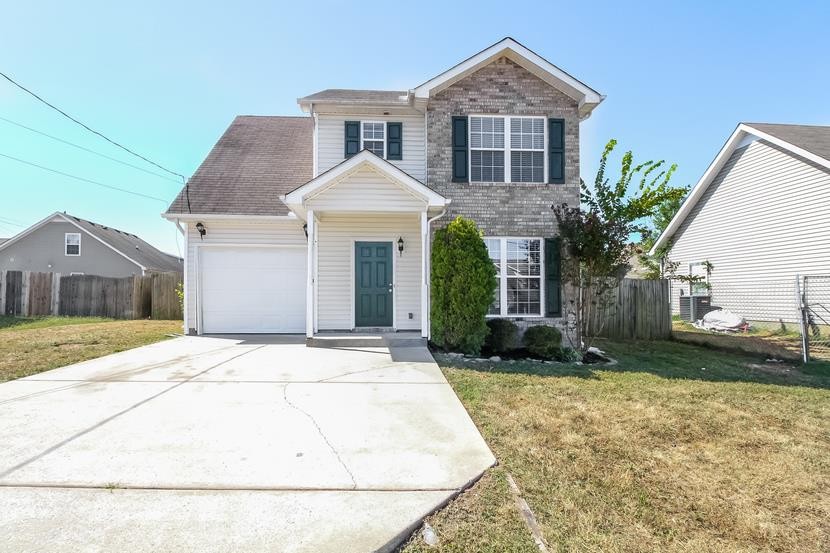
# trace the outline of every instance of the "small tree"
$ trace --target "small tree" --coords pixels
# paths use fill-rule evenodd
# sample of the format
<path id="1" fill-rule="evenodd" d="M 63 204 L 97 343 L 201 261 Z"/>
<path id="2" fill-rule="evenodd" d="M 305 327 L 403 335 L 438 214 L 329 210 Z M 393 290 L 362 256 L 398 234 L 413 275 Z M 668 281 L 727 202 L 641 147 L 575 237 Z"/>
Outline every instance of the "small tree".
<path id="1" fill-rule="evenodd" d="M 671 240 L 656 250 L 654 255 L 649 255 L 649 252 L 659 237 L 665 230 L 683 203 L 689 188 L 684 186 L 682 196 L 668 198 L 657 206 L 646 229 L 642 234 L 642 239 L 638 247 L 638 259 L 644 270 L 644 278 L 654 280 L 666 277 L 666 268 L 662 262 L 666 257 L 671 247 Z"/>
<path id="2" fill-rule="evenodd" d="M 591 344 L 586 315 L 590 307 L 606 313 L 613 301 L 613 292 L 629 267 L 628 261 L 630 254 L 629 243 L 632 235 L 645 233 L 648 229 L 641 221 L 652 216 L 659 205 L 684 197 L 685 189 L 668 186 L 676 165 L 665 168 L 665 161 L 649 161 L 633 166 L 633 153 L 629 151 L 622 156 L 620 177 L 612 184 L 606 175 L 608 157 L 616 146 L 616 140 L 610 140 L 603 151 L 593 189 L 581 182 L 581 200 L 583 208 L 564 205 L 553 207 L 564 246 L 563 267 L 563 280 L 575 289 L 567 336 L 572 346 L 584 354 Z M 635 175 L 640 177 L 639 185 L 632 191 L 628 190 Z M 594 329 L 597 335 L 601 330 L 602 322 L 600 328 Z"/>
<path id="3" fill-rule="evenodd" d="M 488 332 L 486 317 L 497 283 L 495 269 L 479 230 L 472 220 L 458 217 L 446 227 L 436 231 L 432 249 L 431 264 L 431 310 L 432 340 L 441 347 L 448 350 L 456 350 L 470 354 L 478 354 Z"/>

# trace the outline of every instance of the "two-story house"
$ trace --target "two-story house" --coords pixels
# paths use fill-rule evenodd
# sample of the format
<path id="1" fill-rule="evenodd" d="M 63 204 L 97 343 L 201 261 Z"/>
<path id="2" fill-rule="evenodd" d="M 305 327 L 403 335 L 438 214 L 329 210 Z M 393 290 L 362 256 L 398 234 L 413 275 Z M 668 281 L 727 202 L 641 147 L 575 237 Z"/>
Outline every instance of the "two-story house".
<path id="1" fill-rule="evenodd" d="M 317 331 L 374 329 L 407 330 L 429 337 L 429 261 L 432 230 L 458 215 L 473 219 L 483 232 L 500 280 L 489 315 L 514 318 L 526 324 L 561 321 L 563 306 L 556 225 L 551 205 L 579 203 L 579 125 L 605 97 L 512 39 L 506 38 L 414 88 L 406 91 L 325 90 L 298 99 L 304 117 L 237 116 L 163 217 L 176 222 L 186 239 L 185 288 L 185 329 L 191 333 L 304 333 L 311 338 Z"/>

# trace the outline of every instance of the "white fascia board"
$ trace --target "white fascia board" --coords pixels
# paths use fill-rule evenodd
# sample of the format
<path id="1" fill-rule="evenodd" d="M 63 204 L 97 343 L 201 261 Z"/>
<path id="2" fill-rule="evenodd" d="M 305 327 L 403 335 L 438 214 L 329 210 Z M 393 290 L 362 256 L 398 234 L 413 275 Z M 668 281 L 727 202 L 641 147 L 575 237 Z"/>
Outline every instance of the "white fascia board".
<path id="1" fill-rule="evenodd" d="M 785 149 L 799 156 L 822 166 L 826 168 L 830 168 L 830 160 L 803 149 L 791 143 L 757 129 L 749 125 L 741 123 L 738 128 L 761 139 L 765 140 L 769 142 Z"/>
<path id="2" fill-rule="evenodd" d="M 750 135 L 769 142 L 789 151 L 799 156 L 830 169 L 830 161 L 781 139 L 758 130 L 751 126 L 742 123 L 738 125 L 701 178 L 695 185 L 678 211 L 650 250 L 648 255 L 654 255 L 675 233 L 736 149 L 746 144 L 746 140 Z"/>
<path id="3" fill-rule="evenodd" d="M 307 199 L 355 171 L 364 164 L 369 166 L 390 179 L 398 183 L 409 192 L 424 200 L 430 206 L 445 206 L 450 202 L 445 198 L 391 163 L 366 150 L 365 149 L 295 190 L 281 197 L 282 201 L 293 211 L 302 210 L 302 205 Z"/>
<path id="4" fill-rule="evenodd" d="M 414 89 L 414 98 L 429 98 L 431 92 L 437 88 L 445 87 L 501 56 L 506 55 L 553 86 L 557 83 L 562 91 L 579 102 L 580 108 L 586 107 L 588 113 L 597 105 L 602 102 L 605 96 L 586 85 L 524 46 L 508 37 L 491 46 L 424 83 Z"/>
<path id="5" fill-rule="evenodd" d="M 257 215 L 235 214 L 186 214 L 162 213 L 161 217 L 169 221 L 177 221 L 175 220 L 188 221 L 217 220 L 229 220 L 270 222 L 293 221 L 297 221 L 297 217 L 293 214 L 283 215 Z"/>

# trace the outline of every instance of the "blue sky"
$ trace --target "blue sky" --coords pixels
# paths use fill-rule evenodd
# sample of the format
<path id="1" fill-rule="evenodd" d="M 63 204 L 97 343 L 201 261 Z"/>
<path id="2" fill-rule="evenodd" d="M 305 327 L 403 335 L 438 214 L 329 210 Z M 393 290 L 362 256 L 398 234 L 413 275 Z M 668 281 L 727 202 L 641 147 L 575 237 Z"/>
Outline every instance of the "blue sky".
<path id="1" fill-rule="evenodd" d="M 694 184 L 739 120 L 830 125 L 830 44 L 827 40 L 829 2 L 713 1 L 679 2 L 420 2 L 413 4 L 334 2 L 175 2 L 1 2 L 4 26 L 0 39 L 0 69 L 87 124 L 175 171 L 190 176 L 236 114 L 300 114 L 295 98 L 326 88 L 409 89 L 505 36 L 511 36 L 606 95 L 607 99 L 582 126 L 582 176 L 591 182 L 603 144 L 613 136 L 639 159 L 662 159 L 679 164 L 675 184 Z M 159 218 L 166 205 L 68 179 L 0 157 L 0 238 L 21 230 L 5 220 L 28 225 L 55 211 L 63 211 L 136 233 L 172 254 L 180 247 L 173 225 Z M 180 185 L 65 146 L 0 120 L 0 152 L 96 181 L 172 200 Z M 0 80 L 0 116 L 131 163 L 142 164 L 87 133 L 5 82 Z"/>

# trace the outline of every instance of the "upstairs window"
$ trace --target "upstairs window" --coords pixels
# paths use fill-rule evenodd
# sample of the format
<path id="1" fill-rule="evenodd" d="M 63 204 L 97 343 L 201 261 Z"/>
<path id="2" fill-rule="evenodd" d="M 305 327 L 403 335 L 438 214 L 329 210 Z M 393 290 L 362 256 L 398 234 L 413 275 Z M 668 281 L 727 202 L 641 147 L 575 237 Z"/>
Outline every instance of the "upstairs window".
<path id="1" fill-rule="evenodd" d="M 65 233 L 65 256 L 80 256 L 81 233 Z"/>
<path id="2" fill-rule="evenodd" d="M 469 121 L 470 182 L 522 182 L 541 183 L 545 182 L 545 164 L 546 126 L 544 117 L 518 117 L 470 116 Z M 509 164 L 504 163 L 509 159 Z"/>
<path id="3" fill-rule="evenodd" d="M 385 145 L 386 135 L 385 122 L 362 122 L 362 129 L 361 133 L 362 143 L 362 149 L 366 149 L 381 157 L 385 157 Z"/>
<path id="4" fill-rule="evenodd" d="M 511 176 L 511 182 L 534 182 L 539 183 L 544 182 L 545 119 L 533 117 L 515 117 L 510 119 Z"/>
<path id="5" fill-rule="evenodd" d="M 470 117 L 470 173 L 472 182 L 505 182 L 504 150 L 505 146 L 504 128 L 505 122 L 503 117 Z"/>

